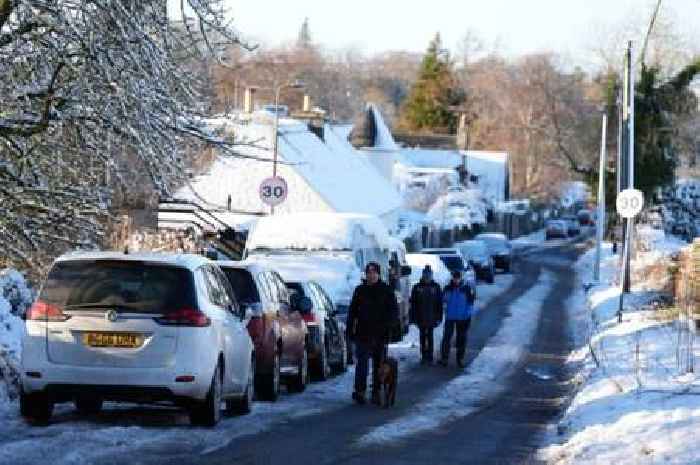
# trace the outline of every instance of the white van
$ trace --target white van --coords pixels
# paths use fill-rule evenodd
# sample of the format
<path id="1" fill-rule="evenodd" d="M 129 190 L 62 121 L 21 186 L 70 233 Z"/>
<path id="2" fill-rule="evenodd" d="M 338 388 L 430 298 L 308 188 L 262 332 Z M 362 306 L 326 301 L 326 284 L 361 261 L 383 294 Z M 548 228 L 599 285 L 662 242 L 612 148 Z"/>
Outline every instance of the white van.
<path id="1" fill-rule="evenodd" d="M 284 256 L 297 255 L 305 257 L 299 261 L 308 261 L 308 256 L 322 258 L 330 256 L 341 257 L 352 260 L 359 270 L 364 270 L 367 263 L 374 261 L 380 264 L 382 280 L 390 284 L 390 252 L 396 249 L 396 243 L 389 235 L 386 227 L 377 217 L 370 215 L 343 213 L 297 213 L 276 215 L 260 218 L 249 234 L 244 257 L 254 259 L 256 255 L 275 256 Z M 348 292 L 342 294 L 351 296 L 355 286 L 360 284 L 359 280 L 353 283 L 348 283 Z M 341 309 L 350 302 L 335 302 L 337 307 Z M 324 267 L 324 260 L 318 260 L 318 267 Z M 408 315 L 400 315 L 402 322 Z M 270 264 L 274 269 L 274 260 Z"/>

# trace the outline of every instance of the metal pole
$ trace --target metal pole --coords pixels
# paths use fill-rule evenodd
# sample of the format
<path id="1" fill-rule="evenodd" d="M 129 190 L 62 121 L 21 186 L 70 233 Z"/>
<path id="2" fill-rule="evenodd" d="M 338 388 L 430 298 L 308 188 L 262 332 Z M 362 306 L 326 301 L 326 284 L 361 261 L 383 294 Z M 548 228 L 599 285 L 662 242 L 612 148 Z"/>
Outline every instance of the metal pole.
<path id="1" fill-rule="evenodd" d="M 627 165 L 627 183 L 626 188 L 630 189 L 634 188 L 634 116 L 635 84 L 634 71 L 633 48 L 632 41 L 629 41 L 627 54 L 628 80 L 628 103 L 629 107 L 627 120 L 628 128 L 628 142 L 627 146 L 628 152 Z M 626 237 L 628 252 L 624 263 L 625 269 L 624 292 L 630 292 L 631 284 L 631 266 L 632 244 L 633 233 L 632 229 L 634 224 L 633 219 L 627 219 L 627 232 Z"/>
<path id="2" fill-rule="evenodd" d="M 594 282 L 600 282 L 600 272 L 601 250 L 603 238 L 605 219 L 605 180 L 606 158 L 606 142 L 607 120 L 607 114 L 603 114 L 600 158 L 599 169 L 598 204 L 598 216 L 596 224 L 597 231 L 596 254 L 596 258 L 594 270 Z"/>
<path id="3" fill-rule="evenodd" d="M 275 93 L 275 112 L 273 132 L 273 178 L 277 176 L 277 167 L 278 145 L 278 136 L 279 114 L 279 104 L 278 106 L 279 99 L 279 95 L 280 91 L 283 86 L 276 86 Z M 271 206 L 271 215 L 275 214 L 274 213 L 274 205 Z"/>

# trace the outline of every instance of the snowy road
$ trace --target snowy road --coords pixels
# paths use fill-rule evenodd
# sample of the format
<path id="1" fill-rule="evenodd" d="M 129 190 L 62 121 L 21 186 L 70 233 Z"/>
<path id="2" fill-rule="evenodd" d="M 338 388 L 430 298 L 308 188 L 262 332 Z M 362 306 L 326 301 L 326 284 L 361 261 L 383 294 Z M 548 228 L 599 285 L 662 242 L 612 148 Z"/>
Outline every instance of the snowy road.
<path id="1" fill-rule="evenodd" d="M 397 406 L 390 410 L 354 406 L 349 402 L 352 380 L 352 370 L 325 383 L 314 383 L 302 394 L 284 396 L 275 404 L 257 402 L 251 415 L 226 419 L 215 429 L 189 428 L 185 414 L 168 409 L 109 405 L 98 417 L 80 418 L 68 404 L 59 407 L 49 428 L 28 428 L 14 410 L 0 412 L 0 463 L 26 464 L 49 460 L 54 464 L 165 463 L 237 464 L 314 463 L 445 463 L 449 462 L 486 463 L 518 463 L 529 457 L 544 424 L 559 412 L 566 377 L 561 362 L 568 352 L 564 304 L 574 282 L 571 267 L 578 253 L 575 245 L 568 242 L 544 247 L 530 246 L 517 265 L 515 275 L 498 275 L 496 285 L 479 284 L 478 295 L 480 311 L 470 332 L 467 370 L 419 366 L 414 327 L 403 343 L 392 346 L 391 352 L 402 360 Z"/>

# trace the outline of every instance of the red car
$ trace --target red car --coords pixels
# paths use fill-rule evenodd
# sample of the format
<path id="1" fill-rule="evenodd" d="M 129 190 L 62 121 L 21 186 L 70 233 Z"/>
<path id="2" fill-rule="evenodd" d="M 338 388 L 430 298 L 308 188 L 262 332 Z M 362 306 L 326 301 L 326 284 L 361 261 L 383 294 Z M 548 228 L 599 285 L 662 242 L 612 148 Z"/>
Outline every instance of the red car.
<path id="1" fill-rule="evenodd" d="M 227 276 L 241 305 L 246 308 L 247 328 L 255 347 L 256 361 L 255 391 L 259 398 L 274 401 L 279 395 L 281 380 L 285 382 L 289 392 L 302 392 L 309 382 L 308 329 L 301 312 L 309 309 L 313 303 L 308 299 L 295 299 L 295 307 L 290 300 L 290 293 L 278 273 L 259 264 L 231 261 L 218 261 L 217 263 Z"/>

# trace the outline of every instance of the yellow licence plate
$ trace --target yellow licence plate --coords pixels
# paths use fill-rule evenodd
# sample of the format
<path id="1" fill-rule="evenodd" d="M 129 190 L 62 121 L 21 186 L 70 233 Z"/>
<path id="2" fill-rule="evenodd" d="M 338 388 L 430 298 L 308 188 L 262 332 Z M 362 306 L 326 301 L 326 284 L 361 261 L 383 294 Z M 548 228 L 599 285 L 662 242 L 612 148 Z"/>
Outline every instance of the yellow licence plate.
<path id="1" fill-rule="evenodd" d="M 85 345 L 92 347 L 106 347 L 129 348 L 135 348 L 140 347 L 142 343 L 142 339 L 140 335 L 129 333 L 98 333 L 88 332 L 83 335 L 83 341 Z"/>

